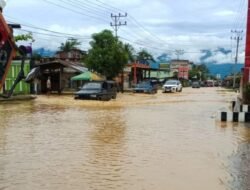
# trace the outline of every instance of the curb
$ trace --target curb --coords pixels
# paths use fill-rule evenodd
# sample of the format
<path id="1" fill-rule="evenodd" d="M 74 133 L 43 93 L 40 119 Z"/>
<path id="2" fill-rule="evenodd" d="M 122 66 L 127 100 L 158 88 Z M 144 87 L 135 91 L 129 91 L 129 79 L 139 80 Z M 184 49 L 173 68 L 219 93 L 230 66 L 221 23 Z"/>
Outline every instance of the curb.
<path id="1" fill-rule="evenodd" d="M 37 96 L 31 95 L 20 95 L 16 96 L 13 96 L 9 98 L 4 98 L 0 97 L 0 102 L 15 101 L 22 101 L 33 100 L 37 98 Z"/>
<path id="2" fill-rule="evenodd" d="M 242 106 L 241 104 L 239 108 L 241 109 L 238 111 L 243 112 L 250 112 L 250 105 L 245 104 L 242 104 Z M 232 106 L 231 104 L 232 108 L 231 108 L 233 111 L 236 104 L 236 101 L 232 101 Z"/>
<path id="3" fill-rule="evenodd" d="M 218 112 L 217 117 L 218 120 L 224 122 L 250 122 L 250 112 Z"/>

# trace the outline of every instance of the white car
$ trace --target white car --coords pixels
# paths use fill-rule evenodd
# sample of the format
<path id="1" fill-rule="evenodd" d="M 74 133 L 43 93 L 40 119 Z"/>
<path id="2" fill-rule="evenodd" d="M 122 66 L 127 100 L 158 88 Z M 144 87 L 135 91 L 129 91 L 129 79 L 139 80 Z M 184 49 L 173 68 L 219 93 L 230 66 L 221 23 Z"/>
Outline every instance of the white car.
<path id="1" fill-rule="evenodd" d="M 178 80 L 169 80 L 167 81 L 166 81 L 162 88 L 163 89 L 163 93 L 168 92 L 181 92 L 182 90 L 182 85 L 180 81 Z"/>

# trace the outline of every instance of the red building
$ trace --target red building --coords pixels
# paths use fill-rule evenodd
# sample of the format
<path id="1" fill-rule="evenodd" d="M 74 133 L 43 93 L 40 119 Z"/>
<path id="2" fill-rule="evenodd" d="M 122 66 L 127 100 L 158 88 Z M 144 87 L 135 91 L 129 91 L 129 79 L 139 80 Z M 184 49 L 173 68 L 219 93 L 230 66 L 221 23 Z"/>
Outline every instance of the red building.
<path id="1" fill-rule="evenodd" d="M 178 68 L 178 78 L 183 79 L 189 79 L 189 72 L 190 68 L 189 67 L 181 66 Z"/>
<path id="2" fill-rule="evenodd" d="M 193 69 L 192 68 L 192 64 L 194 63 L 187 61 L 189 60 L 172 60 L 170 64 L 170 71 L 174 73 L 178 73 L 177 75 L 179 79 L 189 79 L 189 70 Z"/>

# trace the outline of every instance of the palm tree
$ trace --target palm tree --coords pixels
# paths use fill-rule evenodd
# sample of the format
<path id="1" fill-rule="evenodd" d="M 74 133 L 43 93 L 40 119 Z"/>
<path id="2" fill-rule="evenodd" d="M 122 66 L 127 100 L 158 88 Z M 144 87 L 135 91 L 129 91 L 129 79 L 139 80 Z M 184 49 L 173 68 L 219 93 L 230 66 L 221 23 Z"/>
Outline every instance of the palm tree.
<path id="1" fill-rule="evenodd" d="M 154 60 L 153 56 L 146 50 L 145 49 L 141 50 L 141 51 L 137 53 L 137 59 L 140 61 L 153 60 L 154 62 Z"/>
<path id="2" fill-rule="evenodd" d="M 134 54 L 135 51 L 132 45 L 131 45 L 127 43 L 128 44 L 124 44 L 124 49 L 128 56 L 128 60 L 131 62 L 135 61 L 135 52 Z"/>
<path id="3" fill-rule="evenodd" d="M 72 50 L 72 49 L 76 49 L 77 47 L 77 46 L 81 45 L 81 41 L 80 43 L 77 39 L 68 39 L 65 43 L 61 43 L 61 46 L 59 48 L 61 51 L 68 52 Z"/>

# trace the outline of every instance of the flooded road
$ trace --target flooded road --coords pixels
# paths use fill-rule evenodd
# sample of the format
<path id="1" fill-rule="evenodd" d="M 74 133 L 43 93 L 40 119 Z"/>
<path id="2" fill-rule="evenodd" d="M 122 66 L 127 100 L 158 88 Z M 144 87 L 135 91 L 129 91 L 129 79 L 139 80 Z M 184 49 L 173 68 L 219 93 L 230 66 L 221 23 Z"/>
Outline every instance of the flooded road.
<path id="1" fill-rule="evenodd" d="M 235 94 L 218 88 L 206 88 L 196 89 L 186 88 L 182 93 L 172 94 L 163 94 L 159 91 L 157 95 L 129 94 L 119 94 L 116 100 L 106 102 L 74 100 L 72 96 L 39 96 L 35 101 L 4 103 L 0 103 L 0 190 L 80 190 L 84 189 L 89 190 L 177 190 L 226 190 L 233 189 L 250 190 L 250 126 L 246 124 L 215 122 L 215 115 L 218 110 L 228 108 Z"/>

